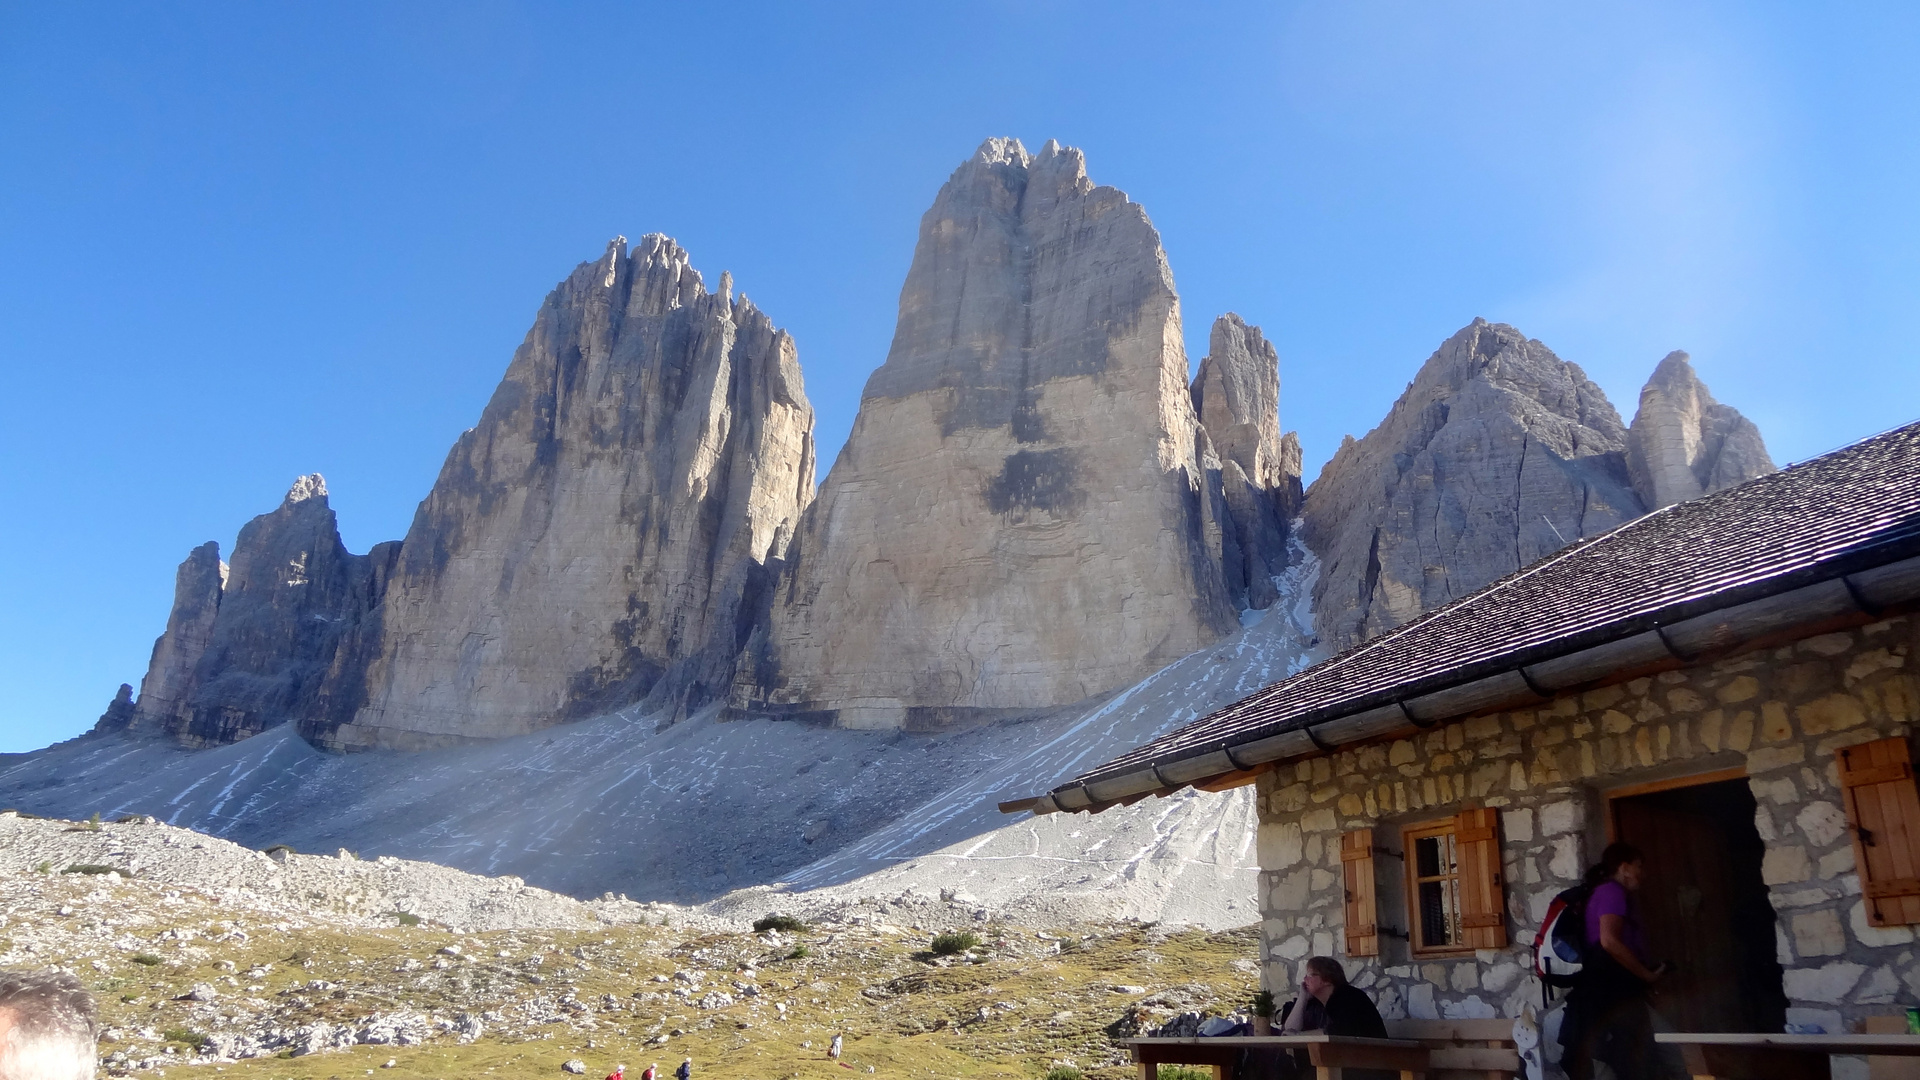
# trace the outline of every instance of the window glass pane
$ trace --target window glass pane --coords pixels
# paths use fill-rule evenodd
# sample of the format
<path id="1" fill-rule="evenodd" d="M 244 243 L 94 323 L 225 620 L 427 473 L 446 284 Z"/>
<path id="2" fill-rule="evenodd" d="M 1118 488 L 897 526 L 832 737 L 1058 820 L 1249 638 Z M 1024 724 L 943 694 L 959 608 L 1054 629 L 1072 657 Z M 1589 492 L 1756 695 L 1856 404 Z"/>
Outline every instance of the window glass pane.
<path id="1" fill-rule="evenodd" d="M 1418 838 L 1415 842 L 1416 866 L 1416 876 L 1423 878 L 1437 877 L 1444 872 L 1441 867 L 1441 841 L 1447 837 L 1437 836 Z"/>
<path id="2" fill-rule="evenodd" d="M 1456 882 L 1450 878 L 1420 883 L 1418 902 L 1421 933 L 1420 944 L 1425 947 L 1438 947 L 1454 944 L 1457 939 L 1457 911 Z"/>

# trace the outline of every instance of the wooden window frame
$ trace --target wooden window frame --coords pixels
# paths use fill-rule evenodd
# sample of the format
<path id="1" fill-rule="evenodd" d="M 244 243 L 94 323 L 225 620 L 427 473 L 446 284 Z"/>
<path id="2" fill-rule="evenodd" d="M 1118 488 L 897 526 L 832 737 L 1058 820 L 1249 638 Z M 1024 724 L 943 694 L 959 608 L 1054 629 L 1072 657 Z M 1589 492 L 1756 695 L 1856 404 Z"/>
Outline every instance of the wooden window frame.
<path id="1" fill-rule="evenodd" d="M 1414 958 L 1449 957 L 1471 954 L 1476 950 L 1464 942 L 1467 935 L 1459 923 L 1463 916 L 1461 900 L 1461 863 L 1458 850 L 1458 817 L 1448 817 L 1407 824 L 1400 830 L 1405 871 L 1405 900 L 1407 911 L 1407 938 L 1411 954 Z M 1434 880 L 1451 879 L 1453 884 L 1454 943 L 1428 946 L 1423 940 L 1419 884 L 1423 879 L 1418 872 L 1416 841 L 1437 836 L 1451 837 L 1454 854 L 1451 873 Z"/>

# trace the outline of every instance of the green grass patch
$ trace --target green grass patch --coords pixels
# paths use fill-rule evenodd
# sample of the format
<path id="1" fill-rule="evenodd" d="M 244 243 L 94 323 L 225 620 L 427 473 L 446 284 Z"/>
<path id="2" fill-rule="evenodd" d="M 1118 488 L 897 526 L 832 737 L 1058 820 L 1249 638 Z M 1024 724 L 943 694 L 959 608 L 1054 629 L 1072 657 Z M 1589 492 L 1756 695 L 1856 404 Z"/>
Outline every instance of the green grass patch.
<path id="1" fill-rule="evenodd" d="M 802 944 L 795 947 L 791 952 L 787 954 L 786 959 L 791 960 L 806 959 L 810 954 L 809 950 L 806 945 Z"/>
<path id="2" fill-rule="evenodd" d="M 207 1040 L 207 1035 L 189 1029 L 179 1028 L 168 1028 L 161 1033 L 166 1042 L 184 1045 L 196 1050 L 203 1046 Z"/>
<path id="3" fill-rule="evenodd" d="M 422 922 L 419 916 L 403 911 L 396 911 L 389 913 L 391 917 L 395 918 L 400 925 L 410 927 L 419 925 Z"/>
<path id="4" fill-rule="evenodd" d="M 1156 1080 L 1213 1080 L 1213 1073 L 1211 1069 L 1202 1069 L 1186 1065 L 1168 1064 L 1159 1064 L 1157 1068 Z"/>
<path id="5" fill-rule="evenodd" d="M 123 877 L 132 877 L 131 872 L 124 868 L 101 864 L 72 864 L 61 872 L 65 874 L 101 875 L 115 872 Z"/>
<path id="6" fill-rule="evenodd" d="M 971 931 L 954 931 L 938 934 L 931 940 L 930 949 L 935 956 L 949 956 L 959 954 L 980 947 L 981 939 Z"/>
<path id="7" fill-rule="evenodd" d="M 1054 1065 L 1045 1075 L 1044 1080 L 1084 1080 L 1084 1075 L 1080 1069 L 1069 1065 Z"/>
<path id="8" fill-rule="evenodd" d="M 160 965 L 163 961 L 159 956 L 148 953 L 139 953 L 130 958 L 132 962 L 143 966 L 152 967 Z"/>
<path id="9" fill-rule="evenodd" d="M 771 913 L 753 922 L 752 927 L 755 932 L 764 932 L 770 930 L 785 932 L 804 932 L 809 928 L 801 919 L 788 915 Z"/>

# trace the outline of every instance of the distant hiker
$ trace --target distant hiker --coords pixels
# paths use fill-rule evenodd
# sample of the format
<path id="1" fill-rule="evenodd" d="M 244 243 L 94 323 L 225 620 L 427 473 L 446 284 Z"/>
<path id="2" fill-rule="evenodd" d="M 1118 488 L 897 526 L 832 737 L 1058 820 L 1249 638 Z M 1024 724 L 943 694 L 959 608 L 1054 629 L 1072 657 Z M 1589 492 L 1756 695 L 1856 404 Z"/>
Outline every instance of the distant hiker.
<path id="1" fill-rule="evenodd" d="M 642 1075 L 642 1080 L 657 1080 L 657 1062 L 649 1065 Z"/>
<path id="2" fill-rule="evenodd" d="M 606 1080 L 624 1080 L 624 1064 L 617 1064 L 614 1072 L 607 1077 Z"/>
<path id="3" fill-rule="evenodd" d="M 681 1064 L 676 1070 L 675 1074 L 676 1080 L 691 1080 L 692 1070 L 692 1058 L 689 1056 L 685 1058 Z"/>
<path id="4" fill-rule="evenodd" d="M 842 1035 L 836 1034 L 831 1041 L 828 1053 L 829 1058 L 834 1059 L 839 1059 L 842 1053 L 843 1039 Z"/>
<path id="5" fill-rule="evenodd" d="M 1644 930 L 1633 894 L 1640 890 L 1644 875 L 1644 852 L 1629 843 L 1615 842 L 1603 850 L 1601 862 L 1588 871 L 1585 881 L 1593 887 L 1585 914 L 1588 947 L 1581 970 L 1568 997 L 1560 1037 L 1563 1048 L 1563 1066 L 1573 1080 L 1590 1080 L 1595 1062 L 1605 1062 L 1618 1080 L 1641 1080 L 1662 1075 L 1647 998 L 1648 988 L 1665 974 L 1669 965 L 1650 966 Z"/>
<path id="6" fill-rule="evenodd" d="M 92 1080 L 95 1075 L 97 1022 L 94 1001 L 76 977 L 52 970 L 42 972 L 0 971 L 0 1080 Z"/>

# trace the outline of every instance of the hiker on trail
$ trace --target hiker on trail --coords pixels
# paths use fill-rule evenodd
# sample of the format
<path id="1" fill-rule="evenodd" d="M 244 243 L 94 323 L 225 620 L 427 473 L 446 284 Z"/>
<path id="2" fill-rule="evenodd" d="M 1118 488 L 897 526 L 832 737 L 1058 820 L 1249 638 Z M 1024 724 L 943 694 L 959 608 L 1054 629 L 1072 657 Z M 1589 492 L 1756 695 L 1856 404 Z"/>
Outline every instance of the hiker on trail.
<path id="1" fill-rule="evenodd" d="M 842 1035 L 836 1034 L 832 1039 L 829 1047 L 828 1054 L 829 1058 L 834 1059 L 840 1059 L 843 1045 L 843 1039 Z"/>
<path id="2" fill-rule="evenodd" d="M 651 1063 L 642 1074 L 642 1080 L 657 1080 L 657 1063 Z"/>
<path id="3" fill-rule="evenodd" d="M 1647 990 L 1668 971 L 1668 964 L 1650 965 L 1645 936 L 1634 895 L 1644 883 L 1644 852 L 1629 843 L 1615 842 L 1604 849 L 1600 863 L 1588 870 L 1587 881 L 1593 888 L 1585 912 L 1587 951 L 1582 969 L 1569 993 L 1560 1038 L 1563 1048 L 1563 1065 L 1572 1080 L 1591 1080 L 1595 1061 L 1606 1063 L 1619 1080 L 1650 1080 L 1663 1075 L 1654 1040 Z"/>
<path id="4" fill-rule="evenodd" d="M 606 1080 L 624 1080 L 624 1064 L 617 1064 L 614 1072 L 607 1077 Z"/>
<path id="5" fill-rule="evenodd" d="M 1374 1004 L 1365 993 L 1348 983 L 1342 966 L 1331 957 L 1315 956 L 1305 960 L 1300 984 L 1301 994 L 1284 1008 L 1280 1034 L 1292 1035 L 1307 1032 L 1324 1032 L 1330 1035 L 1372 1038 L 1387 1038 L 1384 1023 Z"/>
<path id="6" fill-rule="evenodd" d="M 93 1080 L 95 1075 L 97 1023 L 94 1000 L 75 976 L 54 971 L 36 972 L 0 970 L 0 1080 Z"/>
<path id="7" fill-rule="evenodd" d="M 681 1064 L 676 1070 L 675 1074 L 676 1080 L 691 1080 L 692 1070 L 692 1058 L 689 1056 L 685 1058 Z"/>

